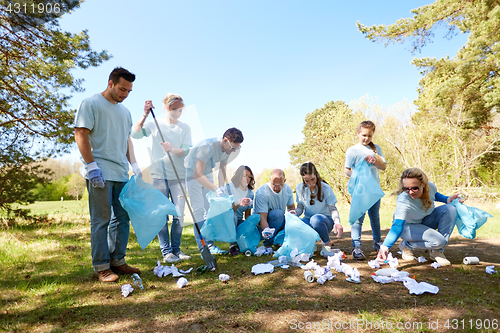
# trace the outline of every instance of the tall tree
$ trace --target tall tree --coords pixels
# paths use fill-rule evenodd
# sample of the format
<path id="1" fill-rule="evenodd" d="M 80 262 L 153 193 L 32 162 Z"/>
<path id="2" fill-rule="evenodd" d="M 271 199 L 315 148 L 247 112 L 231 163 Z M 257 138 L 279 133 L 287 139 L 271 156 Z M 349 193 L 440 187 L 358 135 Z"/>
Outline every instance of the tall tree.
<path id="1" fill-rule="evenodd" d="M 438 28 L 447 27 L 448 31 L 447 36 L 451 38 L 459 32 L 468 34 L 467 43 L 460 49 L 455 57 L 414 59 L 412 63 L 419 68 L 423 76 L 419 84 L 419 97 L 415 102 L 420 110 L 414 120 L 447 119 L 453 112 L 454 108 L 465 111 L 468 115 L 460 125 L 465 128 L 479 128 L 488 125 L 493 115 L 500 110 L 500 76 L 498 66 L 500 59 L 500 2 L 496 0 L 437 0 L 431 4 L 412 10 L 413 17 L 399 20 L 389 25 L 376 25 L 369 27 L 357 22 L 358 29 L 370 40 L 386 44 L 410 41 L 413 52 L 418 51 L 433 39 L 434 33 Z"/>
<path id="2" fill-rule="evenodd" d="M 111 57 L 106 51 L 96 52 L 90 48 L 89 37 L 86 30 L 76 34 L 62 31 L 58 24 L 58 15 L 79 8 L 80 2 L 72 0 L 46 1 L 26 1 L 27 7 L 16 6 L 24 2 L 0 0 L 0 184 L 0 208 L 8 208 L 13 202 L 28 202 L 32 199 L 27 191 L 22 190 L 41 180 L 33 171 L 34 162 L 66 151 L 73 141 L 72 126 L 75 110 L 71 109 L 68 101 L 71 97 L 67 91 L 82 91 L 82 79 L 77 79 L 70 73 L 73 68 L 87 68 L 91 66 L 97 66 Z M 49 3 L 58 11 L 57 15 L 50 15 L 48 8 Z M 32 10 L 40 5 L 45 6 L 43 11 Z"/>

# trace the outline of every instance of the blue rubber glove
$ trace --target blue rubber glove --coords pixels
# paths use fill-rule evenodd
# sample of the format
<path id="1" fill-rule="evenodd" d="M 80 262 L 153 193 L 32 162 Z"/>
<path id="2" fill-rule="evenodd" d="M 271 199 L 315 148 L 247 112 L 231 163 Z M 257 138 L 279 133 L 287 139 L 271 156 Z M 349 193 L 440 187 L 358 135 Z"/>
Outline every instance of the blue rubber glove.
<path id="1" fill-rule="evenodd" d="M 101 189 L 105 188 L 105 182 L 101 169 L 98 167 L 96 162 L 92 162 L 88 164 L 87 165 L 88 175 L 87 175 L 89 180 L 94 188 Z"/>

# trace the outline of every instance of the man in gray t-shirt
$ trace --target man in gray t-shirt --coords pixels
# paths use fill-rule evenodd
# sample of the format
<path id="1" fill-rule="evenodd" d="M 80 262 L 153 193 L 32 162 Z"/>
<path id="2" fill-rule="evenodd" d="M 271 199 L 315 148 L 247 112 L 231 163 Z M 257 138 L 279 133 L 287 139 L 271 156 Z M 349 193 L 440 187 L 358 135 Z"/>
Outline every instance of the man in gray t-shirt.
<path id="1" fill-rule="evenodd" d="M 92 262 L 95 273 L 101 282 L 114 282 L 119 279 L 115 272 L 129 274 L 140 273 L 139 269 L 128 266 L 125 261 L 125 257 L 129 234 L 129 218 L 118 199 L 119 195 L 129 178 L 128 173 L 130 162 L 135 175 L 141 176 L 140 170 L 135 160 L 132 142 L 129 136 L 132 124 L 130 112 L 121 104 L 132 89 L 132 83 L 135 79 L 135 75 L 123 68 L 117 67 L 111 72 L 106 90 L 100 94 L 96 94 L 82 101 L 75 118 L 75 140 L 80 151 L 83 164 L 82 173 L 85 178 L 89 195 L 89 208 L 91 223 L 91 246 Z"/>

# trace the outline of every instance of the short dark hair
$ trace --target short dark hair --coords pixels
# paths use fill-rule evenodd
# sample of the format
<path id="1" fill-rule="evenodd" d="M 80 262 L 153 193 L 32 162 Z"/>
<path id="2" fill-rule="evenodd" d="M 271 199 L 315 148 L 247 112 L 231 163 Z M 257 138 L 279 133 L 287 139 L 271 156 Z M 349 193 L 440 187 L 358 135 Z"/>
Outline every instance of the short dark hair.
<path id="1" fill-rule="evenodd" d="M 239 143 L 241 144 L 243 141 L 244 140 L 242 132 L 238 129 L 233 127 L 225 131 L 223 138 L 227 138 L 230 142 Z"/>
<path id="2" fill-rule="evenodd" d="M 111 73 L 110 72 L 109 79 L 114 83 L 112 84 L 116 84 L 118 83 L 120 78 L 122 78 L 130 82 L 134 82 L 135 78 L 135 75 L 127 70 L 121 67 L 115 67 Z"/>

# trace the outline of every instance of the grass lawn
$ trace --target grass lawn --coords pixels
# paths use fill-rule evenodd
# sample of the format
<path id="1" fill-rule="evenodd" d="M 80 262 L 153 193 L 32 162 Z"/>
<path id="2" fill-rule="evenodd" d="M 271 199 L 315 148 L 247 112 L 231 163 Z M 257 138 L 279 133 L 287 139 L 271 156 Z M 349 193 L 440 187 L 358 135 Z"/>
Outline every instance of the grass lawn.
<path id="1" fill-rule="evenodd" d="M 323 285 L 305 282 L 302 269 L 293 267 L 286 269 L 277 268 L 274 273 L 254 276 L 251 272 L 252 265 L 269 261 L 271 257 L 217 256 L 217 271 L 203 274 L 187 273 L 188 285 L 180 290 L 171 275 L 161 278 L 154 275 L 153 270 L 161 256 L 157 238 L 144 251 L 140 247 L 131 228 L 126 262 L 141 269 L 145 290 L 136 289 L 127 299 L 121 295 L 120 288 L 125 283 L 132 283 L 130 276 L 121 276 L 118 284 L 103 284 L 93 277 L 91 264 L 87 202 L 65 201 L 61 202 L 40 202 L 30 205 L 34 213 L 45 216 L 30 222 L 19 220 L 0 223 L 0 330 L 8 332 L 249 332 L 402 332 L 497 331 L 500 324 L 500 274 L 486 275 L 485 266 L 494 265 L 500 272 L 500 224 L 495 204 L 468 203 L 495 215 L 478 232 L 474 240 L 465 239 L 454 233 L 447 248 L 446 255 L 454 265 L 435 269 L 430 266 L 431 260 L 424 263 L 401 261 L 398 269 L 407 271 L 419 282 L 424 281 L 440 287 L 438 294 L 411 295 L 401 282 L 378 284 L 369 276 L 373 271 L 365 261 L 352 261 L 350 254 L 350 229 L 347 222 L 348 207 L 339 207 L 345 231 L 344 236 L 333 244 L 347 253 L 346 263 L 358 268 L 361 274 L 361 284 L 348 283 L 342 273 Z M 195 244 L 192 225 L 186 222 L 182 242 L 182 251 L 194 258 L 176 266 L 183 269 L 204 265 Z M 383 237 L 390 227 L 394 202 L 389 197 L 381 206 Z M 368 218 L 363 229 L 363 250 L 370 260 L 374 258 Z M 462 265 L 462 258 L 476 255 L 481 261 L 479 265 Z M 217 280 L 220 273 L 229 274 L 231 278 L 227 284 Z M 322 266 L 327 261 L 316 253 L 313 258 Z M 227 244 L 219 243 L 220 248 L 227 249 Z M 398 258 L 396 245 L 392 252 Z M 415 252 L 427 258 L 429 254 Z"/>

